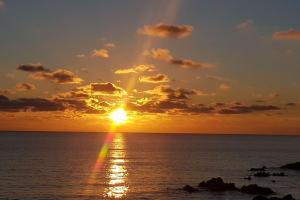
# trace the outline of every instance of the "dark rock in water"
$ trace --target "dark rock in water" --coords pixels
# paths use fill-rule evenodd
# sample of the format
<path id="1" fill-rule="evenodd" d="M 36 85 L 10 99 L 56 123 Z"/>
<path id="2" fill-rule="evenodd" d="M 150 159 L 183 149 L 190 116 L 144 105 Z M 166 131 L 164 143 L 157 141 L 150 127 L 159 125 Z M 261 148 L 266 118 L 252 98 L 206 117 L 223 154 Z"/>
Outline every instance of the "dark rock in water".
<path id="1" fill-rule="evenodd" d="M 268 198 L 264 196 L 259 195 L 255 197 L 251 200 L 270 200 Z"/>
<path id="2" fill-rule="evenodd" d="M 234 183 L 223 183 L 225 182 L 221 179 L 223 178 L 217 177 L 219 178 L 213 178 L 207 181 L 203 181 L 197 186 L 204 188 L 205 188 L 212 191 L 224 191 L 237 190 L 237 189 Z"/>
<path id="3" fill-rule="evenodd" d="M 274 183 L 277 181 L 275 180 L 270 180 Z"/>
<path id="4" fill-rule="evenodd" d="M 270 195 L 275 193 L 274 191 L 269 188 L 265 187 L 261 187 L 255 184 L 251 184 L 247 186 L 243 186 L 240 190 L 241 192 L 250 194 L 265 195 Z"/>
<path id="5" fill-rule="evenodd" d="M 251 176 L 246 177 L 243 179 L 248 180 L 250 181 L 252 179 Z"/>
<path id="6" fill-rule="evenodd" d="M 282 172 L 280 173 L 272 173 L 272 176 L 286 176 L 286 174 Z"/>
<path id="7" fill-rule="evenodd" d="M 258 177 L 269 177 L 270 175 L 270 173 L 264 172 L 258 172 L 253 175 L 253 176 Z"/>
<path id="8" fill-rule="evenodd" d="M 268 198 L 264 196 L 259 195 L 259 196 L 254 197 L 253 200 L 296 200 L 291 196 L 293 195 L 287 195 L 281 198 L 279 197 L 272 197 Z"/>
<path id="9" fill-rule="evenodd" d="M 196 192 L 200 191 L 199 190 L 189 185 L 185 185 L 182 189 L 187 192 L 191 193 Z"/>
<path id="10" fill-rule="evenodd" d="M 262 168 L 252 168 L 248 171 L 264 171 L 268 168 L 265 166 L 260 167 Z"/>
<path id="11" fill-rule="evenodd" d="M 300 162 L 294 162 L 296 163 L 292 163 L 281 166 L 280 168 L 287 169 L 300 170 Z"/>

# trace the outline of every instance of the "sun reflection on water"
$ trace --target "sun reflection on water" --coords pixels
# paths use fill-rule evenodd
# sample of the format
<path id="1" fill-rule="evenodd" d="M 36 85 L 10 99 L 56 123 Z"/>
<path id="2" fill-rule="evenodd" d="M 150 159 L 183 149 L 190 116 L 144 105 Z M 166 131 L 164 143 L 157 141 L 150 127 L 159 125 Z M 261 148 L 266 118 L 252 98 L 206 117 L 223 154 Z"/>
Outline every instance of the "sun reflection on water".
<path id="1" fill-rule="evenodd" d="M 108 180 L 108 185 L 106 189 L 105 190 L 105 196 L 111 198 L 120 198 L 125 197 L 127 192 L 129 188 L 127 184 L 127 177 L 128 175 L 126 165 L 127 161 L 126 158 L 126 154 L 124 140 L 122 134 L 116 134 L 112 141 L 109 152 L 108 158 L 109 166 L 107 169 L 106 176 Z"/>

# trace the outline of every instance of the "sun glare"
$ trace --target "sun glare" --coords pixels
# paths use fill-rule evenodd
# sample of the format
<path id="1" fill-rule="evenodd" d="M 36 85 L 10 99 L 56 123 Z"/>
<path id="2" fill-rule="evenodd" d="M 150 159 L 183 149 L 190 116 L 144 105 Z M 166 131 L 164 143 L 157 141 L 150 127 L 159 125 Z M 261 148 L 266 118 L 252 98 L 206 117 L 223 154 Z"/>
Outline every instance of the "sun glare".
<path id="1" fill-rule="evenodd" d="M 126 119 L 127 121 L 127 117 L 128 119 L 126 111 L 122 108 L 119 108 L 115 110 L 110 114 L 110 118 L 115 124 L 119 125 L 117 124 L 121 124 L 125 123 Z"/>

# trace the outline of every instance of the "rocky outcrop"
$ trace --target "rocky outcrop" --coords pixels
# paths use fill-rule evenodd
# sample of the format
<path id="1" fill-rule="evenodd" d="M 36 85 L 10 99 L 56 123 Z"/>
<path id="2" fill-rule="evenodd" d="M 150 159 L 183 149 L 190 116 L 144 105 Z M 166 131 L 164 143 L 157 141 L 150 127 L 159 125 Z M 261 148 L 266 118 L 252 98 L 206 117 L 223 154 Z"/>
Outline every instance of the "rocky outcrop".
<path id="1" fill-rule="evenodd" d="M 300 170 L 300 162 L 294 162 L 296 163 L 292 163 L 281 166 L 280 168 L 285 169 Z"/>
<path id="2" fill-rule="evenodd" d="M 243 193 L 251 194 L 262 195 L 268 195 L 275 194 L 275 192 L 271 189 L 266 187 L 262 187 L 255 184 L 251 184 L 247 186 L 244 186 L 239 190 Z"/>
<path id="3" fill-rule="evenodd" d="M 189 185 L 186 185 L 181 189 L 189 193 L 192 193 L 200 191 L 199 190 Z"/>
<path id="4" fill-rule="evenodd" d="M 254 197 L 253 200 L 294 200 L 296 199 L 291 196 L 293 195 L 287 195 L 281 198 L 277 197 L 272 197 L 268 198 L 264 196 L 259 196 L 261 195 Z"/>
<path id="5" fill-rule="evenodd" d="M 217 178 L 213 178 L 207 181 L 203 181 L 197 185 L 201 188 L 205 188 L 211 191 L 228 191 L 237 190 L 237 189 L 234 183 L 224 183 L 223 179 L 219 177 Z"/>

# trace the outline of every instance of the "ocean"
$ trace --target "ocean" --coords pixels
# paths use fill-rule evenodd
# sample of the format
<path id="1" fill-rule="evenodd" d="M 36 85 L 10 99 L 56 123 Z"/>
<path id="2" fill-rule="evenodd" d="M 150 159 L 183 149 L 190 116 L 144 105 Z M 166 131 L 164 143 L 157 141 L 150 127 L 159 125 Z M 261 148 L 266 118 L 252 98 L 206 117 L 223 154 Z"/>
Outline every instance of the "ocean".
<path id="1" fill-rule="evenodd" d="M 139 199 L 144 200 L 151 199 L 172 199 L 176 200 L 189 199 L 218 200 L 251 200 L 254 196 L 234 191 L 228 192 L 211 192 L 203 190 L 196 193 L 188 193 L 180 189 L 187 184 L 196 187 L 199 182 L 215 177 L 222 177 L 225 182 L 233 182 L 239 187 L 253 183 L 273 189 L 280 197 L 287 194 L 292 194 L 296 199 L 300 199 L 300 171 L 282 170 L 278 166 L 292 162 L 300 161 L 300 136 L 268 136 L 177 134 L 111 133 L 75 133 L 1 132 L 0 137 L 0 200 L 54 200 L 65 199 L 69 200 L 82 199 L 88 200 L 99 199 Z M 264 178 L 254 177 L 250 180 L 243 179 L 253 173 L 248 170 L 253 167 L 258 167 L 267 166 L 270 172 L 284 172 L 288 176 L 280 177 L 268 177 Z"/>

